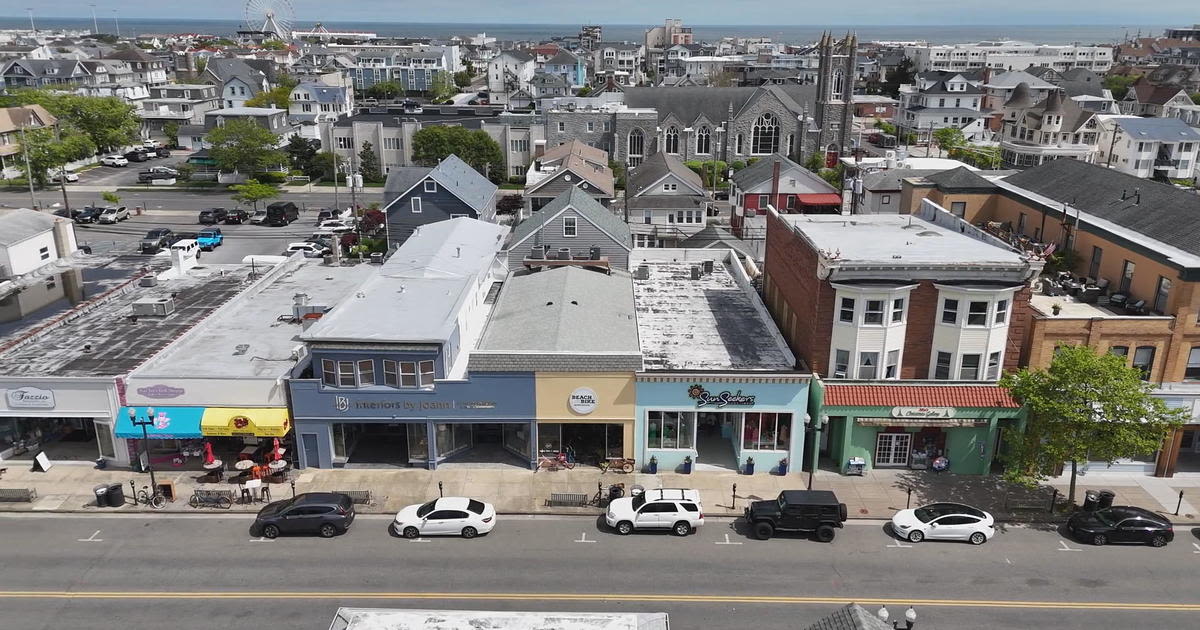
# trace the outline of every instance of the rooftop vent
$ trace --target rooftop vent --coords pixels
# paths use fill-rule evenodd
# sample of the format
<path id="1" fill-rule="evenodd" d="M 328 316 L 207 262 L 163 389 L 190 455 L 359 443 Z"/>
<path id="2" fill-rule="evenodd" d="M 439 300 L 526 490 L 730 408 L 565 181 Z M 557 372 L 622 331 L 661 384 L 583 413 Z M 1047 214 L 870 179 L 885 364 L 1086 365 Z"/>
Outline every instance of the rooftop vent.
<path id="1" fill-rule="evenodd" d="M 247 352 L 249 348 L 249 344 L 239 344 L 235 346 L 235 350 L 232 356 L 242 356 Z"/>
<path id="2" fill-rule="evenodd" d="M 942 235 L 935 231 L 930 230 L 927 230 L 917 233 L 917 236 L 926 237 L 934 236 L 935 237 L 939 237 Z"/>
<path id="3" fill-rule="evenodd" d="M 693 265 L 690 269 L 690 276 L 692 280 L 699 280 L 702 275 L 702 270 L 700 266 Z"/>
<path id="4" fill-rule="evenodd" d="M 163 297 L 159 298 L 144 298 L 134 301 L 132 305 L 133 315 L 138 316 L 153 316 L 164 317 L 175 311 L 175 304 L 173 299 L 168 297 Z"/>
<path id="5" fill-rule="evenodd" d="M 634 278 L 638 280 L 648 280 L 649 276 L 649 266 L 645 264 L 640 264 L 636 269 L 634 274 Z"/>

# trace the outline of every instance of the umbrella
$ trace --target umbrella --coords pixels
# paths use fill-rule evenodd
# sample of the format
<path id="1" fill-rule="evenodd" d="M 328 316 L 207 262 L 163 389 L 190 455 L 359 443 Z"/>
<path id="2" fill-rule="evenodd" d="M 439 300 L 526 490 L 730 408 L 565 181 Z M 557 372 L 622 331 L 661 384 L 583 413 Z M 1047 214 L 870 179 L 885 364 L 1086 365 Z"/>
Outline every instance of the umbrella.
<path id="1" fill-rule="evenodd" d="M 204 445 L 204 463 L 208 465 L 213 463 L 215 459 L 213 453 L 211 442 L 206 441 Z"/>

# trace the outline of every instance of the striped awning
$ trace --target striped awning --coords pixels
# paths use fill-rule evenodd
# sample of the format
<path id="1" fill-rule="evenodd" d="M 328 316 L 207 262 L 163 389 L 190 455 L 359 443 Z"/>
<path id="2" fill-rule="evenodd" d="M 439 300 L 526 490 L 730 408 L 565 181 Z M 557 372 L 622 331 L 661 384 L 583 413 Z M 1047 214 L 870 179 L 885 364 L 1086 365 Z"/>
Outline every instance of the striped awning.
<path id="1" fill-rule="evenodd" d="M 888 418 L 855 418 L 855 424 L 862 426 L 892 426 L 915 427 L 963 427 L 986 426 L 989 421 L 985 419 L 955 418 L 932 418 L 910 419 Z"/>

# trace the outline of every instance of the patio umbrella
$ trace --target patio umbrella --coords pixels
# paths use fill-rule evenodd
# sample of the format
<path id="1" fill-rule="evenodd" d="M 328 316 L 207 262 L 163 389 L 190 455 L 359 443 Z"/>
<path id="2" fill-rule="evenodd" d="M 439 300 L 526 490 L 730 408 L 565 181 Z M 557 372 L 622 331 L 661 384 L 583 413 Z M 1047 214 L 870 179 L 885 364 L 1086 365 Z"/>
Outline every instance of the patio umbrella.
<path id="1" fill-rule="evenodd" d="M 204 445 L 204 463 L 208 465 L 212 464 L 215 460 L 212 448 L 211 442 L 206 441 Z"/>

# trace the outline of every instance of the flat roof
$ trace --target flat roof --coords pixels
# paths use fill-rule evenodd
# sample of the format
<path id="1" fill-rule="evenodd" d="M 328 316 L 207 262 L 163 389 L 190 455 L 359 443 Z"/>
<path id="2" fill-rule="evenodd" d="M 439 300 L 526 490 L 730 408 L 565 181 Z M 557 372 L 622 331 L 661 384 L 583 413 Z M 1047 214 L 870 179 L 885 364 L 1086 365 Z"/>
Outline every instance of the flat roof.
<path id="1" fill-rule="evenodd" d="M 297 255 L 269 272 L 259 283 L 231 300 L 206 320 L 137 369 L 132 376 L 212 377 L 277 377 L 291 370 L 294 365 L 291 353 L 298 346 L 302 346 L 300 321 L 292 319 L 296 297 L 303 294 L 308 307 L 331 307 L 380 270 L 380 265 L 360 264 L 345 266 L 328 266 L 314 259 L 303 259 Z"/>
<path id="2" fill-rule="evenodd" d="M 880 263 L 890 267 L 934 265 L 961 265 L 984 264 L 1021 265 L 1025 262 L 1022 255 L 1016 251 L 993 245 L 911 215 L 856 215 L 845 217 L 834 215 L 784 215 L 779 217 L 801 233 L 833 264 L 858 263 Z"/>
<path id="3" fill-rule="evenodd" d="M 635 272 L 633 284 L 639 336 L 645 370 L 681 370 L 789 371 L 795 369 L 796 361 L 734 255 L 729 250 L 695 249 L 656 249 L 634 249 L 630 262 L 631 270 L 645 264 L 649 272 L 647 279 L 639 279 Z M 692 279 L 693 267 L 702 266 L 705 260 L 713 260 L 712 273 L 701 273 L 699 279 Z"/>

